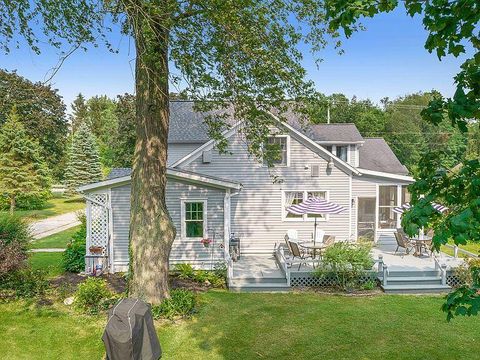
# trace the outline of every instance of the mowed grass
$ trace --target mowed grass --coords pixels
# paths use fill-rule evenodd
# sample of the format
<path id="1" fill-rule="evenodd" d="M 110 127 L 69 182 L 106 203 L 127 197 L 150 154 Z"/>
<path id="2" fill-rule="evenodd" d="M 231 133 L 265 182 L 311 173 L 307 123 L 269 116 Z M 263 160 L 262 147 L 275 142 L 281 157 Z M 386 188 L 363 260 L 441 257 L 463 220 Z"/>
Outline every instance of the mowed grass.
<path id="1" fill-rule="evenodd" d="M 48 277 L 54 277 L 60 275 L 64 272 L 62 266 L 61 267 L 62 252 L 41 252 L 37 253 L 29 253 L 29 261 L 31 265 L 34 270 L 40 269 L 46 271 Z"/>
<path id="2" fill-rule="evenodd" d="M 199 311 L 191 320 L 185 320 L 175 323 L 164 321 L 155 323 L 163 352 L 163 359 L 479 359 L 480 349 L 479 318 L 459 318 L 448 324 L 440 308 L 443 301 L 442 297 L 426 296 L 394 296 L 352 297 L 303 293 L 281 294 L 239 294 L 217 291 L 213 291 L 199 295 L 200 304 Z M 44 359 L 48 358 L 77 359 L 100 359 L 103 352 L 101 335 L 105 322 L 105 316 L 87 317 L 75 314 L 61 304 L 57 310 L 28 311 L 15 304 L 0 304 L 0 331 L 4 340 L 0 342 L 0 354 L 8 354 L 9 359 Z"/>
<path id="3" fill-rule="evenodd" d="M 70 212 L 82 210 L 85 208 L 85 202 L 83 198 L 79 197 L 56 197 L 49 200 L 46 205 L 45 208 L 37 210 L 18 210 L 14 212 L 28 221 L 34 221 L 44 219 L 53 216 L 59 215 Z"/>
<path id="4" fill-rule="evenodd" d="M 44 238 L 32 241 L 31 246 L 32 249 L 59 248 L 66 248 L 67 244 L 71 239 L 74 234 L 80 229 L 80 226 L 76 226 L 58 233 L 48 236 Z"/>
<path id="5" fill-rule="evenodd" d="M 477 255 L 480 255 L 480 242 L 469 242 L 465 245 L 460 245 L 459 248 L 460 248 L 473 253 Z M 454 250 L 448 247 L 442 245 L 441 250 L 441 251 L 449 255 L 453 256 L 454 254 Z M 468 256 L 460 252 L 458 254 L 459 257 L 466 257 Z M 454 242 L 450 242 L 451 245 L 454 245 Z"/>

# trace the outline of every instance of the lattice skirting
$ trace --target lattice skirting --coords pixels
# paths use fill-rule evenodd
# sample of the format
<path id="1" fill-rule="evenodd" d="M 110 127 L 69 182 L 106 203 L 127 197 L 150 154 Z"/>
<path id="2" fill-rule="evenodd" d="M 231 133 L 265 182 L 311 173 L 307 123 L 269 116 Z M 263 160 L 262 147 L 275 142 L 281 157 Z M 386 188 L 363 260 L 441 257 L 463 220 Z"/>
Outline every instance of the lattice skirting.
<path id="1" fill-rule="evenodd" d="M 453 288 L 459 287 L 463 285 L 464 285 L 464 283 L 460 277 L 453 272 L 447 272 L 447 276 L 446 279 L 447 285 L 451 286 Z"/>
<path id="2" fill-rule="evenodd" d="M 337 282 L 335 278 L 331 276 L 325 276 L 319 277 L 313 276 L 312 272 L 292 272 L 290 276 L 290 282 L 292 287 L 329 287 L 336 286 Z M 377 277 L 377 272 L 373 271 L 366 272 L 358 278 L 358 284 L 364 284 L 371 281 L 375 281 Z"/>

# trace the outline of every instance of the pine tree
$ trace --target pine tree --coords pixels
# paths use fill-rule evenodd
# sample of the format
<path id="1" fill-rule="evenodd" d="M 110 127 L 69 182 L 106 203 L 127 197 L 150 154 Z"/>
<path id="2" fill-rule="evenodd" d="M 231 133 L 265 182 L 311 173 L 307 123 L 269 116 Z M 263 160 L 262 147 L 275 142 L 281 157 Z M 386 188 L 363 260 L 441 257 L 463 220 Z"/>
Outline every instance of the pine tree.
<path id="1" fill-rule="evenodd" d="M 88 108 L 85 97 L 80 93 L 79 93 L 76 98 L 71 105 L 73 113 L 69 116 L 70 118 L 71 131 L 73 135 L 78 129 L 84 123 L 88 124 Z"/>
<path id="2" fill-rule="evenodd" d="M 49 172 L 45 162 L 41 156 L 41 149 L 38 143 L 29 138 L 25 128 L 21 122 L 15 106 L 14 105 L 5 123 L 0 129 L 0 194 L 8 198 L 11 212 L 15 211 L 16 201 L 19 196 L 25 197 L 46 196 L 50 191 L 51 180 Z"/>
<path id="3" fill-rule="evenodd" d="M 99 153 L 96 141 L 94 137 L 86 124 L 81 124 L 73 136 L 68 153 L 67 165 L 65 175 L 66 185 L 69 193 L 75 193 L 77 188 L 82 185 L 102 180 L 102 174 Z"/>

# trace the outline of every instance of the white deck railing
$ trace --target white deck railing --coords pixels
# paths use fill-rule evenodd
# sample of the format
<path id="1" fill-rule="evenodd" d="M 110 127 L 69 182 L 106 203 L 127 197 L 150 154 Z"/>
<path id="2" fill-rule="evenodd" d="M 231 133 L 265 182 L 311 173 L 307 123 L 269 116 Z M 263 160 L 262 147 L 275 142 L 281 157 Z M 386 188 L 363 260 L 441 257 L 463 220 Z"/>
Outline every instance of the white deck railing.
<path id="1" fill-rule="evenodd" d="M 480 256 L 471 252 L 460 248 L 456 245 L 446 244 L 443 245 L 448 248 L 453 249 L 454 253 L 454 258 L 458 258 L 458 254 L 461 253 L 465 255 L 467 255 L 467 257 L 478 258 Z"/>

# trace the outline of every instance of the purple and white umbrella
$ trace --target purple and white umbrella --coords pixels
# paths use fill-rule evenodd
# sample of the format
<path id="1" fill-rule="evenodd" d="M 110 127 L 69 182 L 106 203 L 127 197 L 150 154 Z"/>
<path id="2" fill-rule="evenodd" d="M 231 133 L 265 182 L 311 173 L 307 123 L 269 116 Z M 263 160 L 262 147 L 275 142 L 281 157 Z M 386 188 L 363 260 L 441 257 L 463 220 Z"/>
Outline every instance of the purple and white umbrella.
<path id="1" fill-rule="evenodd" d="M 397 213 L 398 214 L 402 214 L 406 211 L 411 209 L 412 207 L 412 205 L 410 203 L 406 203 L 398 207 L 393 208 L 393 212 Z M 437 211 L 441 213 L 442 213 L 448 210 L 449 209 L 445 206 L 437 203 L 432 203 L 432 207 Z"/>
<path id="2" fill-rule="evenodd" d="M 314 215 L 339 214 L 347 209 L 339 205 L 317 197 L 311 197 L 299 204 L 290 206 L 286 209 L 289 213 L 297 215 L 305 215 L 303 214 Z M 316 240 L 317 216 L 315 216 L 314 231 L 314 244 Z"/>

